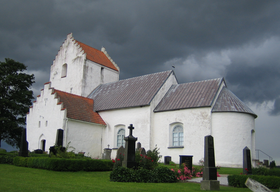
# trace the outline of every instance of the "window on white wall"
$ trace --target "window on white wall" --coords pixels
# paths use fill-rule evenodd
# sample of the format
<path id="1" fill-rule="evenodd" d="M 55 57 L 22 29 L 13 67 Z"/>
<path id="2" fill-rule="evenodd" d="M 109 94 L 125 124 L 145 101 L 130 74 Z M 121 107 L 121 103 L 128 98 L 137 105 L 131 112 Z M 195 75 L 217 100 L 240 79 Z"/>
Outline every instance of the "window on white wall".
<path id="1" fill-rule="evenodd" d="M 38 122 L 38 126 L 40 129 L 41 125 L 41 121 Z"/>
<path id="2" fill-rule="evenodd" d="M 63 63 L 61 76 L 62 78 L 67 76 L 67 64 L 65 63 L 64 65 Z"/>
<path id="3" fill-rule="evenodd" d="M 182 125 L 175 125 L 172 131 L 172 146 L 175 147 L 183 146 L 184 138 L 183 129 Z"/>
<path id="4" fill-rule="evenodd" d="M 122 128 L 118 130 L 117 135 L 117 148 L 121 147 L 121 146 L 125 147 L 125 140 L 124 142 L 125 130 Z"/>

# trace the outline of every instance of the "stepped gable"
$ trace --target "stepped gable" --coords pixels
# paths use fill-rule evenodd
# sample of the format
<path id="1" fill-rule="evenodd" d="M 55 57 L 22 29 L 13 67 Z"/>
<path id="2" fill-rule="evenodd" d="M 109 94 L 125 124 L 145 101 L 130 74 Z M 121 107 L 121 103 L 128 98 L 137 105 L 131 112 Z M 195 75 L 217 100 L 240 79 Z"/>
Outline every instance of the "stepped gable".
<path id="1" fill-rule="evenodd" d="M 154 112 L 168 111 L 175 110 L 192 108 L 203 107 L 210 107 L 212 104 L 223 80 L 223 78 L 218 78 L 216 79 L 207 80 L 201 81 L 188 83 L 176 85 L 173 85 L 169 90 L 155 109 Z"/>
<path id="2" fill-rule="evenodd" d="M 118 81 L 113 83 L 103 84 L 96 88 L 88 97 L 94 99 L 95 102 L 94 107 L 94 111 L 102 111 L 107 110 L 124 108 L 142 106 L 148 106 L 156 94 L 168 78 L 174 71 L 168 71 L 151 74 L 141 76 L 127 79 Z"/>
<path id="3" fill-rule="evenodd" d="M 100 51 L 85 44 L 76 40 L 75 40 L 77 43 L 83 50 L 86 54 L 86 59 L 87 59 L 94 62 L 104 66 L 112 69 L 116 71 L 120 71 L 119 70 L 112 62 L 104 53 L 105 52 Z"/>
<path id="4" fill-rule="evenodd" d="M 102 118 L 101 118 L 99 114 L 93 111 L 93 107 L 94 101 L 91 99 L 76 95 L 61 91 L 54 89 L 53 95 L 55 93 L 57 98 L 58 97 L 60 102 L 57 104 L 62 104 L 63 107 L 62 110 L 67 109 L 67 116 L 68 118 L 83 121 L 100 124 L 102 125 L 106 125 Z"/>
<path id="5" fill-rule="evenodd" d="M 212 112 L 236 112 L 247 113 L 253 115 L 256 119 L 257 115 L 245 104 L 235 95 L 229 90 L 225 87 L 224 87 L 220 93 L 216 102 L 212 110 Z"/>

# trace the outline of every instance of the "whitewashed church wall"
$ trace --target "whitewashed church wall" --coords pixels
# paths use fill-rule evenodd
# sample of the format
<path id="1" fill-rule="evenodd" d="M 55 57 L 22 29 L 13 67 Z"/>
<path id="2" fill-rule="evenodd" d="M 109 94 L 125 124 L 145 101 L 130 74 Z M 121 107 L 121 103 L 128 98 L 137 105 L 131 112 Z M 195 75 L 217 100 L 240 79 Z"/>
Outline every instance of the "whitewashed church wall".
<path id="1" fill-rule="evenodd" d="M 52 84 L 52 86 L 56 89 L 70 93 L 81 95 L 82 82 L 83 78 L 83 67 L 86 59 L 85 55 L 82 50 L 77 48 L 77 45 L 75 45 L 71 38 L 67 37 L 67 38 L 60 48 L 60 49 L 51 67 L 50 76 L 50 81 Z M 63 65 L 67 63 L 67 71 L 64 76 L 63 74 Z"/>
<path id="2" fill-rule="evenodd" d="M 87 60 L 83 70 L 83 79 L 82 92 L 82 96 L 88 96 L 98 85 L 107 83 L 112 82 L 118 81 L 119 79 L 119 72 L 116 71 L 106 67 L 102 66 L 101 65 L 96 63 L 89 60 Z"/>
<path id="3" fill-rule="evenodd" d="M 253 116 L 248 114 L 243 113 L 225 112 L 218 113 L 213 113 L 212 116 L 212 128 L 213 126 L 212 135 L 214 138 L 215 156 L 216 162 L 216 166 L 243 167 L 243 149 L 247 146 L 251 151 L 251 158 L 254 159 L 255 146 L 252 143 L 252 130 L 254 130 L 255 124 L 255 120 Z"/>
<path id="4" fill-rule="evenodd" d="M 179 163 L 179 155 L 193 155 L 193 163 L 198 164 L 200 160 L 204 157 L 204 137 L 210 134 L 211 127 L 211 113 L 210 108 L 194 108 L 192 109 L 187 109 L 172 111 L 162 112 L 158 112 L 154 114 L 154 124 L 152 128 L 151 135 L 152 140 L 150 145 L 160 148 L 159 152 L 162 157 L 161 161 L 164 161 L 164 156 L 171 156 L 173 162 Z M 175 125 L 178 124 L 182 125 L 184 133 L 182 134 L 184 135 L 183 148 L 176 148 L 172 147 L 172 131 Z"/>
<path id="5" fill-rule="evenodd" d="M 27 114 L 26 122 L 27 126 L 27 140 L 29 143 L 29 151 L 33 151 L 37 149 L 41 149 L 42 145 L 41 140 L 46 140 L 45 151 L 48 151 L 50 146 L 52 146 L 55 144 L 56 136 L 57 129 L 63 129 L 65 116 L 65 110 L 61 111 L 61 105 L 57 105 L 57 99 L 54 99 L 54 95 L 51 94 L 52 89 L 49 89 L 50 84 L 46 84 L 41 92 L 41 94 L 37 99 L 35 103 L 33 103 L 33 107 L 29 109 L 29 114 Z"/>
<path id="6" fill-rule="evenodd" d="M 129 108 L 107 111 L 99 112 L 99 116 L 100 115 L 107 125 L 106 130 L 105 128 L 103 134 L 102 149 L 107 148 L 109 144 L 111 149 L 113 148 L 111 157 L 114 158 L 116 154 L 117 145 L 116 138 L 117 140 L 116 133 L 116 129 L 120 128 L 120 125 L 124 126 L 125 132 L 125 137 L 129 136 L 129 130 L 128 128 L 132 123 L 134 127 L 133 136 L 139 138 L 135 143 L 140 142 L 145 149 L 148 149 L 150 145 L 150 106 L 145 107 L 141 107 Z"/>
<path id="7" fill-rule="evenodd" d="M 65 146 L 68 145 L 71 147 L 74 147 L 74 149 L 69 148 L 69 152 L 70 151 L 74 150 L 75 153 L 81 152 L 85 152 L 85 155 L 90 157 L 95 158 L 101 159 L 103 150 L 102 147 L 102 137 L 103 129 L 106 127 L 101 125 L 90 123 L 84 122 L 71 119 L 68 119 L 67 126 L 67 128 L 64 133 L 65 134 Z"/>

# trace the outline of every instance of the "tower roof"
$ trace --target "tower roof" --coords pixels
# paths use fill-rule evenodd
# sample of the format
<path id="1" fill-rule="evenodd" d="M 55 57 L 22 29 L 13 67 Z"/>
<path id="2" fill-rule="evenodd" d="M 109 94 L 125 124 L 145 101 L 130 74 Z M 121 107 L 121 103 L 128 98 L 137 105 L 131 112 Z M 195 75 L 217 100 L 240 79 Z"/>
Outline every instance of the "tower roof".
<path id="1" fill-rule="evenodd" d="M 79 41 L 75 40 L 80 47 L 82 48 L 86 55 L 86 59 L 87 59 L 94 62 L 104 66 L 112 69 L 116 71 L 119 71 L 119 69 L 117 68 L 115 63 L 110 59 L 108 57 L 105 53 L 89 46 Z"/>

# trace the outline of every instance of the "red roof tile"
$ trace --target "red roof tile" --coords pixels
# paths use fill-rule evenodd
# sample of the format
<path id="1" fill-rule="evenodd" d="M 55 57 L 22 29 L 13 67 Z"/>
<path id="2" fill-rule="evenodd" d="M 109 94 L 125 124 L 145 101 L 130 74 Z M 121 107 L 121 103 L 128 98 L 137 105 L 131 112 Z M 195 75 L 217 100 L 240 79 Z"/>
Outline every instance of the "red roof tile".
<path id="1" fill-rule="evenodd" d="M 112 69 L 118 71 L 118 69 L 116 67 L 103 52 L 89 46 L 76 40 L 75 40 L 81 47 L 84 51 L 86 53 L 86 57 L 87 59 L 99 64 L 103 65 L 104 66 Z"/>
<path id="2" fill-rule="evenodd" d="M 93 111 L 93 107 L 94 101 L 91 99 L 72 94 L 61 91 L 54 89 L 54 91 L 60 99 L 60 102 L 57 104 L 63 103 L 63 109 L 66 108 L 67 110 L 67 117 L 73 119 L 89 122 L 95 123 L 103 125 L 106 125 L 102 118 L 101 118 L 99 114 Z"/>

